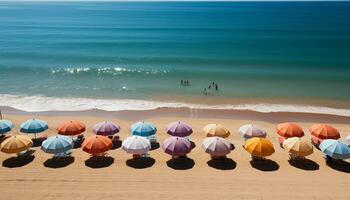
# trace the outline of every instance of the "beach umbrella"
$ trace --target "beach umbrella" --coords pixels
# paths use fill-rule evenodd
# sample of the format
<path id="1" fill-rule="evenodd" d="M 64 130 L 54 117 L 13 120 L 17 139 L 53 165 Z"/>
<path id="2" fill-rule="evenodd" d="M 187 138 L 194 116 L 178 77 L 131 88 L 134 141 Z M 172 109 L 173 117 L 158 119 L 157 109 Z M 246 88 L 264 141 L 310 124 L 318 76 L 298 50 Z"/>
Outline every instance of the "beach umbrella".
<path id="1" fill-rule="evenodd" d="M 349 146 L 350 144 L 350 136 L 349 134 L 346 138 L 346 141 Z"/>
<path id="2" fill-rule="evenodd" d="M 73 141 L 70 137 L 59 135 L 55 135 L 57 136 L 52 136 L 43 141 L 41 148 L 44 152 L 52 154 L 55 154 L 64 153 L 72 149 L 74 145 L 73 146 Z"/>
<path id="3" fill-rule="evenodd" d="M 265 138 L 266 136 L 266 132 L 258 127 L 258 126 L 251 124 L 247 124 L 242 126 L 239 128 L 239 133 L 243 138 L 247 139 L 255 137 Z"/>
<path id="4" fill-rule="evenodd" d="M 277 134 L 285 138 L 296 137 L 302 137 L 304 136 L 304 132 L 302 128 L 298 125 L 293 123 L 285 122 L 287 123 L 282 123 L 277 125 L 276 130 Z"/>
<path id="5" fill-rule="evenodd" d="M 191 145 L 190 141 L 182 137 L 174 137 L 174 136 L 165 140 L 163 144 L 162 143 L 162 147 L 165 152 L 166 153 L 173 156 L 183 156 L 187 154 L 191 151 Z"/>
<path id="6" fill-rule="evenodd" d="M 93 130 L 94 133 L 98 135 L 103 135 L 107 136 L 109 135 L 113 135 L 119 132 L 120 130 L 120 126 L 116 125 L 111 122 L 107 121 L 103 121 L 103 122 L 98 123 L 94 125 Z"/>
<path id="7" fill-rule="evenodd" d="M 0 148 L 2 152 L 10 154 L 15 153 L 19 153 L 30 148 L 33 144 L 33 143 L 30 137 L 23 135 L 15 135 L 6 139 L 0 144 Z"/>
<path id="8" fill-rule="evenodd" d="M 244 149 L 253 155 L 259 157 L 263 157 L 272 155 L 275 151 L 273 145 L 268 139 L 262 138 L 253 137 L 253 138 L 247 140 L 244 145 Z"/>
<path id="9" fill-rule="evenodd" d="M 142 122 L 138 122 L 132 125 L 131 127 L 131 131 L 132 135 L 142 136 L 144 137 L 148 137 L 156 134 L 157 130 L 157 129 L 153 124 L 143 121 Z"/>
<path id="10" fill-rule="evenodd" d="M 4 134 L 10 131 L 11 131 L 14 126 L 12 122 L 8 120 L 0 120 L 0 134 Z"/>
<path id="11" fill-rule="evenodd" d="M 202 146 L 206 153 L 207 153 L 213 156 L 224 156 L 230 153 L 231 151 L 231 143 L 223 138 L 215 136 L 213 137 L 209 137 L 204 139 L 202 145 Z"/>
<path id="12" fill-rule="evenodd" d="M 283 148 L 287 150 L 290 153 L 296 156 L 303 156 L 301 157 L 307 156 L 313 153 L 313 147 L 311 143 L 307 140 L 302 138 L 296 137 L 292 137 L 287 139 L 283 142 Z"/>
<path id="13" fill-rule="evenodd" d="M 316 124 L 312 126 L 311 126 L 309 130 L 311 134 L 312 135 L 320 139 L 339 139 L 340 137 L 339 131 L 337 129 L 330 125 L 326 124 Z"/>
<path id="14" fill-rule="evenodd" d="M 36 138 L 36 134 L 44 131 L 48 129 L 48 125 L 45 121 L 38 119 L 33 118 L 33 119 L 28 120 L 21 124 L 20 128 L 20 132 L 25 133 L 34 134 Z"/>
<path id="15" fill-rule="evenodd" d="M 137 136 L 135 135 L 133 136 L 127 137 L 122 143 L 122 149 L 131 154 L 144 154 L 148 152 L 151 148 L 151 146 L 150 141 L 146 138 L 141 136 Z"/>
<path id="16" fill-rule="evenodd" d="M 208 136 L 207 137 L 219 136 L 218 137 L 226 138 L 230 135 L 230 131 L 222 125 L 220 124 L 207 124 L 203 129 L 204 133 Z"/>
<path id="17" fill-rule="evenodd" d="M 182 137 L 186 137 L 190 135 L 193 131 L 191 127 L 185 123 L 180 121 L 176 122 L 173 122 L 168 125 L 166 129 L 167 133 L 173 136 Z"/>
<path id="18" fill-rule="evenodd" d="M 63 135 L 72 136 L 80 134 L 84 132 L 86 128 L 85 124 L 79 121 L 67 121 L 62 124 L 57 128 L 58 134 Z"/>
<path id="19" fill-rule="evenodd" d="M 98 154 L 103 153 L 111 149 L 112 147 L 112 142 L 108 137 L 99 135 L 94 135 L 87 137 L 83 142 L 81 146 L 82 146 L 83 151 L 84 151 L 91 154 Z"/>
<path id="20" fill-rule="evenodd" d="M 322 141 L 319 147 L 324 154 L 329 156 L 335 159 L 346 159 L 350 158 L 350 147 L 343 143 L 338 140 L 332 139 L 326 139 Z"/>

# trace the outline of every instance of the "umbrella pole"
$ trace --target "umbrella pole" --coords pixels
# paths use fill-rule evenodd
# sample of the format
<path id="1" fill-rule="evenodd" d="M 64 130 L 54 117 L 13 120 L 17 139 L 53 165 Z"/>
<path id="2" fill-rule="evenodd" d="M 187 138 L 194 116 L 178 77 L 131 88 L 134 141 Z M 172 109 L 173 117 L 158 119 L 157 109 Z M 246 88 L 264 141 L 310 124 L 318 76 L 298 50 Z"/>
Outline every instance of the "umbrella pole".
<path id="1" fill-rule="evenodd" d="M 34 133 L 34 139 L 36 139 L 36 133 Z"/>

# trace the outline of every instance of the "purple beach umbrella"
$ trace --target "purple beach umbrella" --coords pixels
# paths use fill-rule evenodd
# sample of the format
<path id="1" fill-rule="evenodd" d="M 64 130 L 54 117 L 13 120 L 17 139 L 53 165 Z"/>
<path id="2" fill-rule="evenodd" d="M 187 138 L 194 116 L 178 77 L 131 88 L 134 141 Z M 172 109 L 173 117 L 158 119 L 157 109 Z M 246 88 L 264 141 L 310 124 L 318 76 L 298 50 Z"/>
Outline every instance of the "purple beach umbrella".
<path id="1" fill-rule="evenodd" d="M 162 147 L 167 154 L 174 156 L 183 156 L 187 154 L 191 151 L 191 143 L 187 139 L 180 137 L 171 137 L 167 139 L 166 139 L 163 144 Z"/>
<path id="2" fill-rule="evenodd" d="M 104 122 L 97 123 L 93 128 L 93 132 L 98 135 L 102 135 L 106 136 L 113 135 L 119 132 L 120 131 L 120 127 L 119 126 L 112 123 L 113 122 L 106 121 L 102 121 Z"/>
<path id="3" fill-rule="evenodd" d="M 193 132 L 191 127 L 185 123 L 180 121 L 176 122 L 173 122 L 168 125 L 166 129 L 167 133 L 173 136 L 181 137 L 185 137 L 189 136 Z"/>

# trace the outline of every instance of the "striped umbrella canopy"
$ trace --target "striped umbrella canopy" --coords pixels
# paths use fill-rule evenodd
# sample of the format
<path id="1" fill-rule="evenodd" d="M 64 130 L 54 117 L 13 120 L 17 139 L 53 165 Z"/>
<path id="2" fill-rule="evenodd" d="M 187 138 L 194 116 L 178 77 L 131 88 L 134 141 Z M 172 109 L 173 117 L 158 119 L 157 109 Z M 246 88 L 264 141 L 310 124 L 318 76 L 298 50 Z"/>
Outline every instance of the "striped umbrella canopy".
<path id="1" fill-rule="evenodd" d="M 165 140 L 163 144 L 162 143 L 162 147 L 165 152 L 166 153 L 173 156 L 183 156 L 191 152 L 191 145 L 190 141 L 182 137 L 174 137 L 174 136 Z"/>
<path id="2" fill-rule="evenodd" d="M 215 136 L 213 137 L 208 137 L 203 140 L 202 147 L 205 151 L 207 153 L 213 156 L 224 156 L 230 153 L 231 151 L 231 143 L 223 138 Z"/>
<path id="3" fill-rule="evenodd" d="M 182 137 L 186 137 L 193 133 L 193 131 L 191 127 L 185 123 L 180 121 L 176 121 L 178 122 L 173 122 L 168 125 L 166 129 L 167 133 L 173 136 Z"/>
<path id="4" fill-rule="evenodd" d="M 275 151 L 273 145 L 268 139 L 255 137 L 250 139 L 248 139 L 245 143 L 243 148 L 251 154 L 258 157 L 263 157 L 272 155 Z"/>
<path id="5" fill-rule="evenodd" d="M 13 136 L 12 136 L 3 141 L 0 145 L 0 149 L 2 152 L 10 154 L 15 153 L 19 153 L 30 148 L 33 144 L 31 138 L 25 135 L 15 135 Z"/>
<path id="6" fill-rule="evenodd" d="M 94 133 L 98 135 L 103 135 L 107 136 L 109 135 L 113 135 L 120 132 L 120 126 L 116 125 L 109 121 L 102 121 L 104 122 L 100 122 L 94 125 L 93 130 Z"/>
<path id="7" fill-rule="evenodd" d="M 349 134 L 346 138 L 346 141 L 349 146 L 350 144 L 350 136 Z"/>
<path id="8" fill-rule="evenodd" d="M 10 131 L 11 131 L 14 126 L 12 122 L 8 120 L 0 120 L 0 134 L 4 134 Z"/>
<path id="9" fill-rule="evenodd" d="M 276 130 L 277 134 L 285 138 L 296 137 L 302 137 L 304 136 L 304 132 L 302 128 L 298 125 L 294 123 L 286 122 L 287 123 L 282 123 L 277 125 Z"/>
<path id="10" fill-rule="evenodd" d="M 311 143 L 307 140 L 302 138 L 296 137 L 290 137 L 292 138 L 287 138 L 283 143 L 283 148 L 287 150 L 290 153 L 296 156 L 307 156 L 313 153 L 313 147 Z"/>
<path id="11" fill-rule="evenodd" d="M 48 129 L 48 125 L 45 121 L 38 119 L 33 118 L 33 119 L 28 120 L 21 124 L 20 128 L 20 132 L 24 133 L 35 134 L 42 132 Z"/>
<path id="12" fill-rule="evenodd" d="M 157 128 L 152 124 L 148 122 L 142 121 L 143 122 L 138 122 L 132 125 L 131 127 L 131 131 L 132 135 L 142 136 L 144 137 L 148 137 L 156 134 L 157 130 Z"/>
<path id="13" fill-rule="evenodd" d="M 309 130 L 311 134 L 312 135 L 318 138 L 323 139 L 339 139 L 340 137 L 339 131 L 337 129 L 330 125 L 326 124 L 314 124 L 316 125 L 312 125 Z"/>
<path id="14" fill-rule="evenodd" d="M 127 137 L 122 143 L 122 149 L 131 154 L 144 154 L 148 152 L 151 148 L 151 146 L 150 142 L 147 138 L 140 136 L 132 135 L 134 136 Z"/>
<path id="15" fill-rule="evenodd" d="M 85 124 L 79 121 L 72 121 L 74 120 L 65 122 L 62 124 L 57 128 L 58 134 L 63 135 L 72 136 L 77 135 L 83 133 L 86 129 L 86 128 Z"/>
<path id="16" fill-rule="evenodd" d="M 239 133 L 243 138 L 248 139 L 255 137 L 265 138 L 266 137 L 266 133 L 265 131 L 261 129 L 257 126 L 253 124 L 248 124 L 241 126 L 239 129 Z"/>
<path id="17" fill-rule="evenodd" d="M 73 146 L 73 141 L 70 137 L 59 135 L 55 135 L 57 136 L 52 136 L 43 141 L 41 148 L 44 152 L 52 154 L 55 154 L 64 153 L 72 149 L 74 145 Z"/>
<path id="18" fill-rule="evenodd" d="M 350 147 L 343 143 L 338 140 L 332 139 L 326 139 L 322 141 L 319 147 L 323 153 L 335 159 L 346 159 L 350 158 Z"/>
<path id="19" fill-rule="evenodd" d="M 220 124 L 207 124 L 203 129 L 203 131 L 207 136 L 208 137 L 218 136 L 219 137 L 226 138 L 230 135 L 230 131 L 227 128 Z"/>
<path id="20" fill-rule="evenodd" d="M 83 142 L 81 146 L 82 146 L 83 151 L 84 151 L 91 154 L 98 154 L 103 153 L 111 149 L 112 147 L 112 142 L 108 137 L 99 135 L 94 135 L 87 137 Z"/>

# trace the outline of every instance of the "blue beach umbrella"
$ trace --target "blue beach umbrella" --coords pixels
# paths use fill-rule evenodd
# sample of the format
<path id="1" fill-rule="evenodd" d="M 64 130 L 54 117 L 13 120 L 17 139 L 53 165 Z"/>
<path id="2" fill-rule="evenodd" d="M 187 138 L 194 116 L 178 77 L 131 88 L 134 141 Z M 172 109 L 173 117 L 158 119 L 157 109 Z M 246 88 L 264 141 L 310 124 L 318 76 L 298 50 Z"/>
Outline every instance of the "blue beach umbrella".
<path id="1" fill-rule="evenodd" d="M 73 147 L 73 141 L 70 137 L 66 136 L 59 135 L 55 136 L 52 136 L 47 139 L 42 143 L 41 148 L 44 152 L 52 154 L 57 154 L 64 153 L 72 149 Z"/>
<path id="2" fill-rule="evenodd" d="M 14 126 L 12 122 L 8 120 L 0 120 L 0 134 L 4 134 L 10 131 L 11 131 Z"/>
<path id="3" fill-rule="evenodd" d="M 20 132 L 32 134 L 34 134 L 36 138 L 36 134 L 44 131 L 48 129 L 48 124 L 44 121 L 38 119 L 32 118 L 34 119 L 27 120 L 26 122 L 22 123 L 20 127 L 21 127 Z"/>
<path id="4" fill-rule="evenodd" d="M 335 159 L 346 159 L 350 158 L 350 149 L 347 145 L 343 143 L 338 140 L 330 139 L 325 139 L 327 140 L 323 140 L 319 147 L 323 153 Z"/>
<path id="5" fill-rule="evenodd" d="M 156 134 L 157 130 L 157 128 L 152 124 L 147 122 L 141 121 L 143 122 L 138 122 L 132 125 L 131 127 L 131 131 L 132 135 L 135 135 L 145 137 L 149 137 Z"/>

